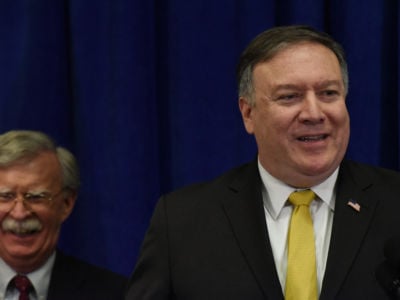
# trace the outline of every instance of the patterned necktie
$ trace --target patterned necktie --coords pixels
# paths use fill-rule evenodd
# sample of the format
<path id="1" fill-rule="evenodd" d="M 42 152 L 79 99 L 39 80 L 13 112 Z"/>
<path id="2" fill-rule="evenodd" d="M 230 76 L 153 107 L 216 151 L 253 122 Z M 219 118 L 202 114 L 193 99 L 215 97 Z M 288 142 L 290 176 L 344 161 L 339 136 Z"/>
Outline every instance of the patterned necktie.
<path id="1" fill-rule="evenodd" d="M 30 291 L 33 287 L 30 281 L 27 276 L 21 275 L 17 275 L 13 278 L 13 282 L 15 286 L 19 292 L 19 300 L 29 300 L 29 293 Z"/>
<path id="2" fill-rule="evenodd" d="M 317 285 L 316 266 L 315 245 L 313 224 L 309 208 L 309 206 L 315 197 L 314 191 L 309 190 L 293 192 L 288 198 L 294 207 L 291 218 L 288 236 L 288 261 L 285 294 L 285 300 L 314 300 L 318 299 Z"/>

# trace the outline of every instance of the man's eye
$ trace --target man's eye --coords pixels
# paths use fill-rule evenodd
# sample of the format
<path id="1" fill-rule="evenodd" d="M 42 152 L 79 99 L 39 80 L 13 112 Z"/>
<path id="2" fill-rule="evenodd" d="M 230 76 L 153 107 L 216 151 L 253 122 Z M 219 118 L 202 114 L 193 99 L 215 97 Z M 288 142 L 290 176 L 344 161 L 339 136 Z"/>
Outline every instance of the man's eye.
<path id="1" fill-rule="evenodd" d="M 24 195 L 26 196 L 24 196 L 25 200 L 26 200 L 30 202 L 39 202 L 43 201 L 46 197 L 46 195 L 42 194 L 28 194 L 30 193 Z"/>
<path id="2" fill-rule="evenodd" d="M 335 90 L 325 90 L 321 92 L 321 95 L 327 97 L 331 97 L 340 95 L 339 94 L 339 92 Z"/>
<path id="3" fill-rule="evenodd" d="M 286 102 L 290 103 L 297 100 L 301 98 L 301 94 L 297 93 L 289 93 L 291 94 L 286 94 L 280 95 L 277 97 L 277 101 L 285 103 Z"/>
<path id="4" fill-rule="evenodd" d="M 9 201 L 13 201 L 13 200 L 15 197 L 15 195 L 11 193 L 0 193 L 0 201 L 5 202 Z"/>

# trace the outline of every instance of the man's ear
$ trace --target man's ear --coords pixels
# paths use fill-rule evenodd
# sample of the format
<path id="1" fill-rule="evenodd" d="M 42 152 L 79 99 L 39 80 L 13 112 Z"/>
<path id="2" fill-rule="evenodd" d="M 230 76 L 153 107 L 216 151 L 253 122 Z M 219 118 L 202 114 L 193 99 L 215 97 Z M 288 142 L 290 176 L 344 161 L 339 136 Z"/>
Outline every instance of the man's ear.
<path id="1" fill-rule="evenodd" d="M 61 218 L 61 222 L 63 222 L 68 218 L 72 211 L 74 207 L 76 201 L 77 195 L 77 193 L 73 191 L 67 191 L 65 195 L 64 195 L 62 199 Z"/>
<path id="2" fill-rule="evenodd" d="M 244 97 L 240 97 L 239 100 L 239 107 L 242 117 L 243 122 L 246 130 L 249 134 L 254 134 L 253 117 L 252 111 L 253 113 L 254 106 L 250 104 L 248 99 Z"/>

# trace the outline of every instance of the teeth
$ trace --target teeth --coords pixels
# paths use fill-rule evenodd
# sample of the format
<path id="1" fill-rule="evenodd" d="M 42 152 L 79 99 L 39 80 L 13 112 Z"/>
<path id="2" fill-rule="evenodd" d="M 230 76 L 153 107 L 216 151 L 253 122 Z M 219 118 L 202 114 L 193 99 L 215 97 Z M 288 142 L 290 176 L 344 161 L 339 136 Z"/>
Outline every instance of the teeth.
<path id="1" fill-rule="evenodd" d="M 321 140 L 325 138 L 325 135 L 320 135 L 318 136 L 312 136 L 300 137 L 299 140 L 302 141 L 314 141 Z"/>
<path id="2" fill-rule="evenodd" d="M 15 233 L 19 234 L 24 235 L 29 235 L 34 233 L 38 230 L 22 230 L 24 229 L 21 230 Z"/>

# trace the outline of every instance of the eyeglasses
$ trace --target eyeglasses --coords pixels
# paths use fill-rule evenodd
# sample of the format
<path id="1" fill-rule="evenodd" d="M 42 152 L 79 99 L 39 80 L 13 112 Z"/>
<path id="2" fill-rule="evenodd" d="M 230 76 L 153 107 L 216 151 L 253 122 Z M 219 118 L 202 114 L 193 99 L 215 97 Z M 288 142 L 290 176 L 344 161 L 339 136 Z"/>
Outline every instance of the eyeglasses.
<path id="1" fill-rule="evenodd" d="M 11 192 L 0 192 L 0 211 L 6 212 L 11 210 L 17 202 L 21 198 L 23 203 L 32 209 L 44 207 L 54 199 L 60 195 L 64 191 L 64 187 L 60 191 L 52 195 L 47 192 L 29 192 L 22 194 L 22 197 L 18 197 L 18 194 Z"/>

